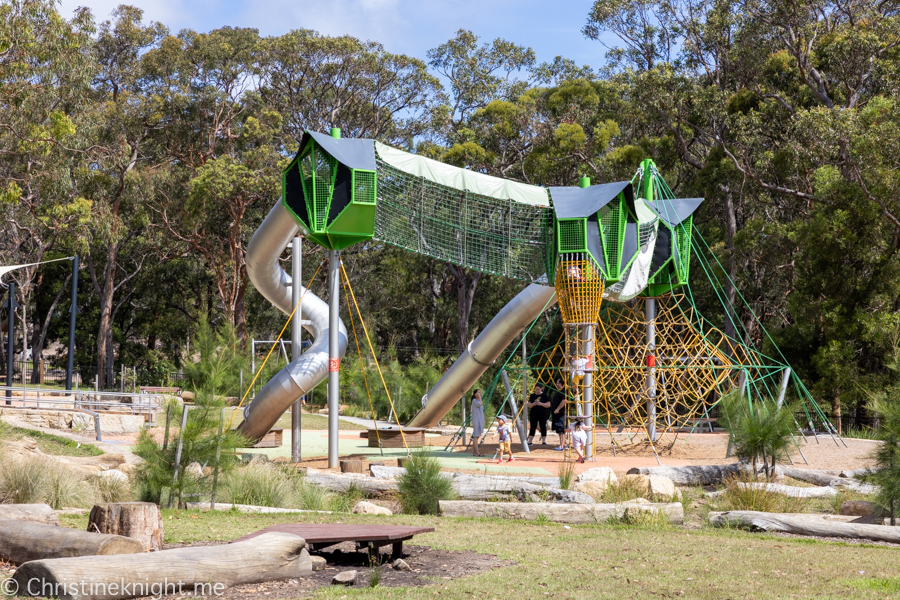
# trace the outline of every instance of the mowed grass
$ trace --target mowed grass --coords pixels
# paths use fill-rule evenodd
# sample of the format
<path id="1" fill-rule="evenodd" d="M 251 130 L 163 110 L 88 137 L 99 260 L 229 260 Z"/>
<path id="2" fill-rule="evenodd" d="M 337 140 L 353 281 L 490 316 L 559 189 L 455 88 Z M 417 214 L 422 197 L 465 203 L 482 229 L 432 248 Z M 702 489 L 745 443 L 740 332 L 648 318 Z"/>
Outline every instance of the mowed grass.
<path id="1" fill-rule="evenodd" d="M 82 444 L 59 436 L 6 425 L 3 432 L 2 440 L 14 441 L 26 436 L 35 440 L 38 448 L 44 453 L 50 455 L 73 456 L 100 456 L 104 452 L 91 444 Z"/>
<path id="2" fill-rule="evenodd" d="M 899 588 L 900 548 L 838 543 L 709 528 L 689 530 L 673 527 L 610 525 L 574 526 L 568 529 L 559 524 L 491 519 L 455 519 L 407 515 L 387 517 L 342 514 L 324 515 L 249 515 L 237 513 L 163 510 L 164 534 L 166 543 L 231 540 L 276 523 L 292 522 L 415 525 L 436 527 L 435 533 L 418 536 L 410 543 L 454 551 L 472 550 L 516 562 L 512 566 L 419 588 L 324 588 L 317 591 L 315 598 L 458 599 L 557 598 L 682 598 L 720 600 L 726 598 L 770 599 L 791 598 L 888 598 Z M 62 525 L 85 529 L 88 517 L 62 515 Z"/>
<path id="3" fill-rule="evenodd" d="M 314 430 L 328 430 L 328 417 L 324 415 L 320 415 L 302 414 L 301 425 L 303 429 Z M 339 420 L 339 430 L 367 430 L 366 426 L 341 420 Z M 291 414 L 288 411 L 279 418 L 277 424 L 273 427 L 291 429 Z"/>

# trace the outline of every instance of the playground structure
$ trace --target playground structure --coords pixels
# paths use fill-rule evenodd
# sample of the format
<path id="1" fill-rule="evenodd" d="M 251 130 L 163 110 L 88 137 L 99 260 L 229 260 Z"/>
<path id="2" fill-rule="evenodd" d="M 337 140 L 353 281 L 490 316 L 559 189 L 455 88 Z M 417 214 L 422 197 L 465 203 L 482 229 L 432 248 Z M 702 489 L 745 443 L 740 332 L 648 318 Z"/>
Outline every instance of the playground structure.
<path id="1" fill-rule="evenodd" d="M 252 238 L 247 251 L 248 274 L 259 292 L 283 312 L 301 321 L 314 340 L 310 348 L 277 374 L 245 409 L 241 432 L 258 440 L 298 398 L 329 378 L 329 464 L 337 462 L 338 367 L 348 345 L 347 331 L 338 316 L 340 270 L 339 251 L 357 242 L 374 239 L 462 266 L 528 283 L 490 322 L 425 397 L 422 409 L 406 426 L 433 427 L 537 317 L 558 303 L 564 327 L 561 341 L 532 353 L 527 367 L 537 371 L 536 380 L 551 381 L 564 374 L 567 415 L 607 429 L 615 445 L 612 429 L 645 437 L 653 446 L 662 435 L 711 422 L 710 411 L 722 395 L 738 388 L 751 401 L 783 402 L 791 379 L 810 428 L 835 433 L 828 419 L 784 361 L 767 358 L 748 334 L 732 340 L 698 314 L 688 281 L 691 258 L 696 256 L 714 288 L 722 289 L 716 270 L 693 234 L 693 214 L 703 199 L 676 199 L 651 160 L 643 161 L 633 180 L 592 186 L 586 177 L 579 187 L 540 187 L 483 175 L 398 150 L 371 140 L 341 139 L 336 129 L 331 136 L 307 131 L 283 178 L 283 195 Z M 292 280 L 277 261 L 297 233 L 329 249 L 329 305 Z M 590 435 L 586 456 L 595 456 L 594 441 Z M 739 307 L 727 306 L 723 314 L 735 314 Z"/>

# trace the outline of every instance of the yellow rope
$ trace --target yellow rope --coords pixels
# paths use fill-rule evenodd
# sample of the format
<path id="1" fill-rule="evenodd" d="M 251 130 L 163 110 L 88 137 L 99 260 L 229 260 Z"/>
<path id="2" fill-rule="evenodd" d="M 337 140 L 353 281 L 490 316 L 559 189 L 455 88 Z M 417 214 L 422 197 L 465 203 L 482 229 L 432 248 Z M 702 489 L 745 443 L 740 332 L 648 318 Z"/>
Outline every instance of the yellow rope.
<path id="1" fill-rule="evenodd" d="M 374 360 L 391 408 L 396 417 L 397 412 L 393 404 L 392 399 L 385 380 L 373 346 L 364 322 L 348 277 L 344 268 L 343 261 L 341 261 L 341 271 L 346 281 L 346 285 L 350 292 L 350 296 L 356 309 L 360 322 Z M 398 416 L 398 428 L 400 432 L 403 443 L 409 457 L 410 451 L 406 441 L 402 426 L 400 425 Z"/>
<path id="2" fill-rule="evenodd" d="M 300 305 L 304 296 L 305 296 L 321 268 L 321 262 L 309 283 L 304 290 L 294 307 L 283 327 L 256 374 L 242 397 L 238 407 L 233 411 L 227 427 L 230 428 L 234 418 L 243 404 L 252 389 L 254 384 L 264 368 L 272 353 L 276 348 L 288 325 L 291 321 Z"/>
<path id="3" fill-rule="evenodd" d="M 376 416 L 367 379 L 366 373 L 359 345 L 358 335 L 355 326 L 355 321 L 353 318 L 353 311 L 349 311 L 352 329 L 354 334 L 354 339 L 357 350 L 362 374 L 373 420 L 373 424 L 379 444 L 379 449 L 382 449 L 382 454 L 383 456 L 383 451 L 377 424 Z M 345 291 L 345 296 L 349 296 L 347 289 L 347 284 L 345 279 L 342 279 L 342 283 Z"/>

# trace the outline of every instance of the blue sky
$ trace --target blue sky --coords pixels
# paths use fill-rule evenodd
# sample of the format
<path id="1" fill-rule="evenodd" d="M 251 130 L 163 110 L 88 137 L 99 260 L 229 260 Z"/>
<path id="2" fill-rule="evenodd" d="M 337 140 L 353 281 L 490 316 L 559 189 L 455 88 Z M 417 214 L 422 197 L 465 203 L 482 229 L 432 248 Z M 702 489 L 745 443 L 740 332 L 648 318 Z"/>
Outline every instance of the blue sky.
<path id="1" fill-rule="evenodd" d="M 581 32 L 594 0 L 270 0 L 266 2 L 252 2 L 245 0 L 136 0 L 129 3 L 144 9 L 146 19 L 159 21 L 175 32 L 184 28 L 206 31 L 227 25 L 257 28 L 262 35 L 279 35 L 292 29 L 309 28 L 330 35 L 350 34 L 361 39 L 380 41 L 389 52 L 409 54 L 424 59 L 426 51 L 450 39 L 459 28 L 470 29 L 485 42 L 500 37 L 534 49 L 540 62 L 550 62 L 557 54 L 596 68 L 602 65 L 605 48 L 598 42 L 586 39 Z M 68 17 L 77 6 L 89 6 L 98 22 L 104 20 L 122 0 L 62 0 L 62 13 Z"/>

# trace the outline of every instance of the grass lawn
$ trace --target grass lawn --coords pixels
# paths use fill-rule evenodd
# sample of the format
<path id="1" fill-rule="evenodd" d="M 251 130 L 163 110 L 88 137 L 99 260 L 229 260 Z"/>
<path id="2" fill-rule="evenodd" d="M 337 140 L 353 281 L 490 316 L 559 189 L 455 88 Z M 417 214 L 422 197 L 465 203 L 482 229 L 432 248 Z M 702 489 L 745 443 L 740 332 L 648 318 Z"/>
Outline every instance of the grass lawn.
<path id="1" fill-rule="evenodd" d="M 900 590 L 900 552 L 897 547 L 826 542 L 704 527 L 694 530 L 613 525 L 573 526 L 568 529 L 558 524 L 487 519 L 458 519 L 412 516 L 381 517 L 357 515 L 258 515 L 162 510 L 166 543 L 234 539 L 278 522 L 324 522 L 425 525 L 437 528 L 435 533 L 416 537 L 411 543 L 447 550 L 472 550 L 516 562 L 515 566 L 417 588 L 324 588 L 316 591 L 315 598 L 436 598 L 446 599 L 577 598 L 689 598 L 717 600 L 728 598 L 885 598 Z M 61 515 L 61 525 L 85 529 L 88 517 Z"/>
<path id="2" fill-rule="evenodd" d="M 3 427 L 0 437 L 0 440 L 4 439 L 15 440 L 27 436 L 35 440 L 39 449 L 46 454 L 51 455 L 74 456 L 98 456 L 104 453 L 95 446 L 90 444 L 80 444 L 69 439 L 37 431 L 8 426 Z"/>
<path id="3" fill-rule="evenodd" d="M 328 430 L 328 417 L 324 415 L 314 415 L 302 413 L 301 424 L 303 429 L 314 430 Z M 365 430 L 368 428 L 358 424 L 345 421 L 339 419 L 339 430 Z M 291 428 L 291 414 L 287 411 L 279 419 L 274 427 L 289 429 Z"/>

